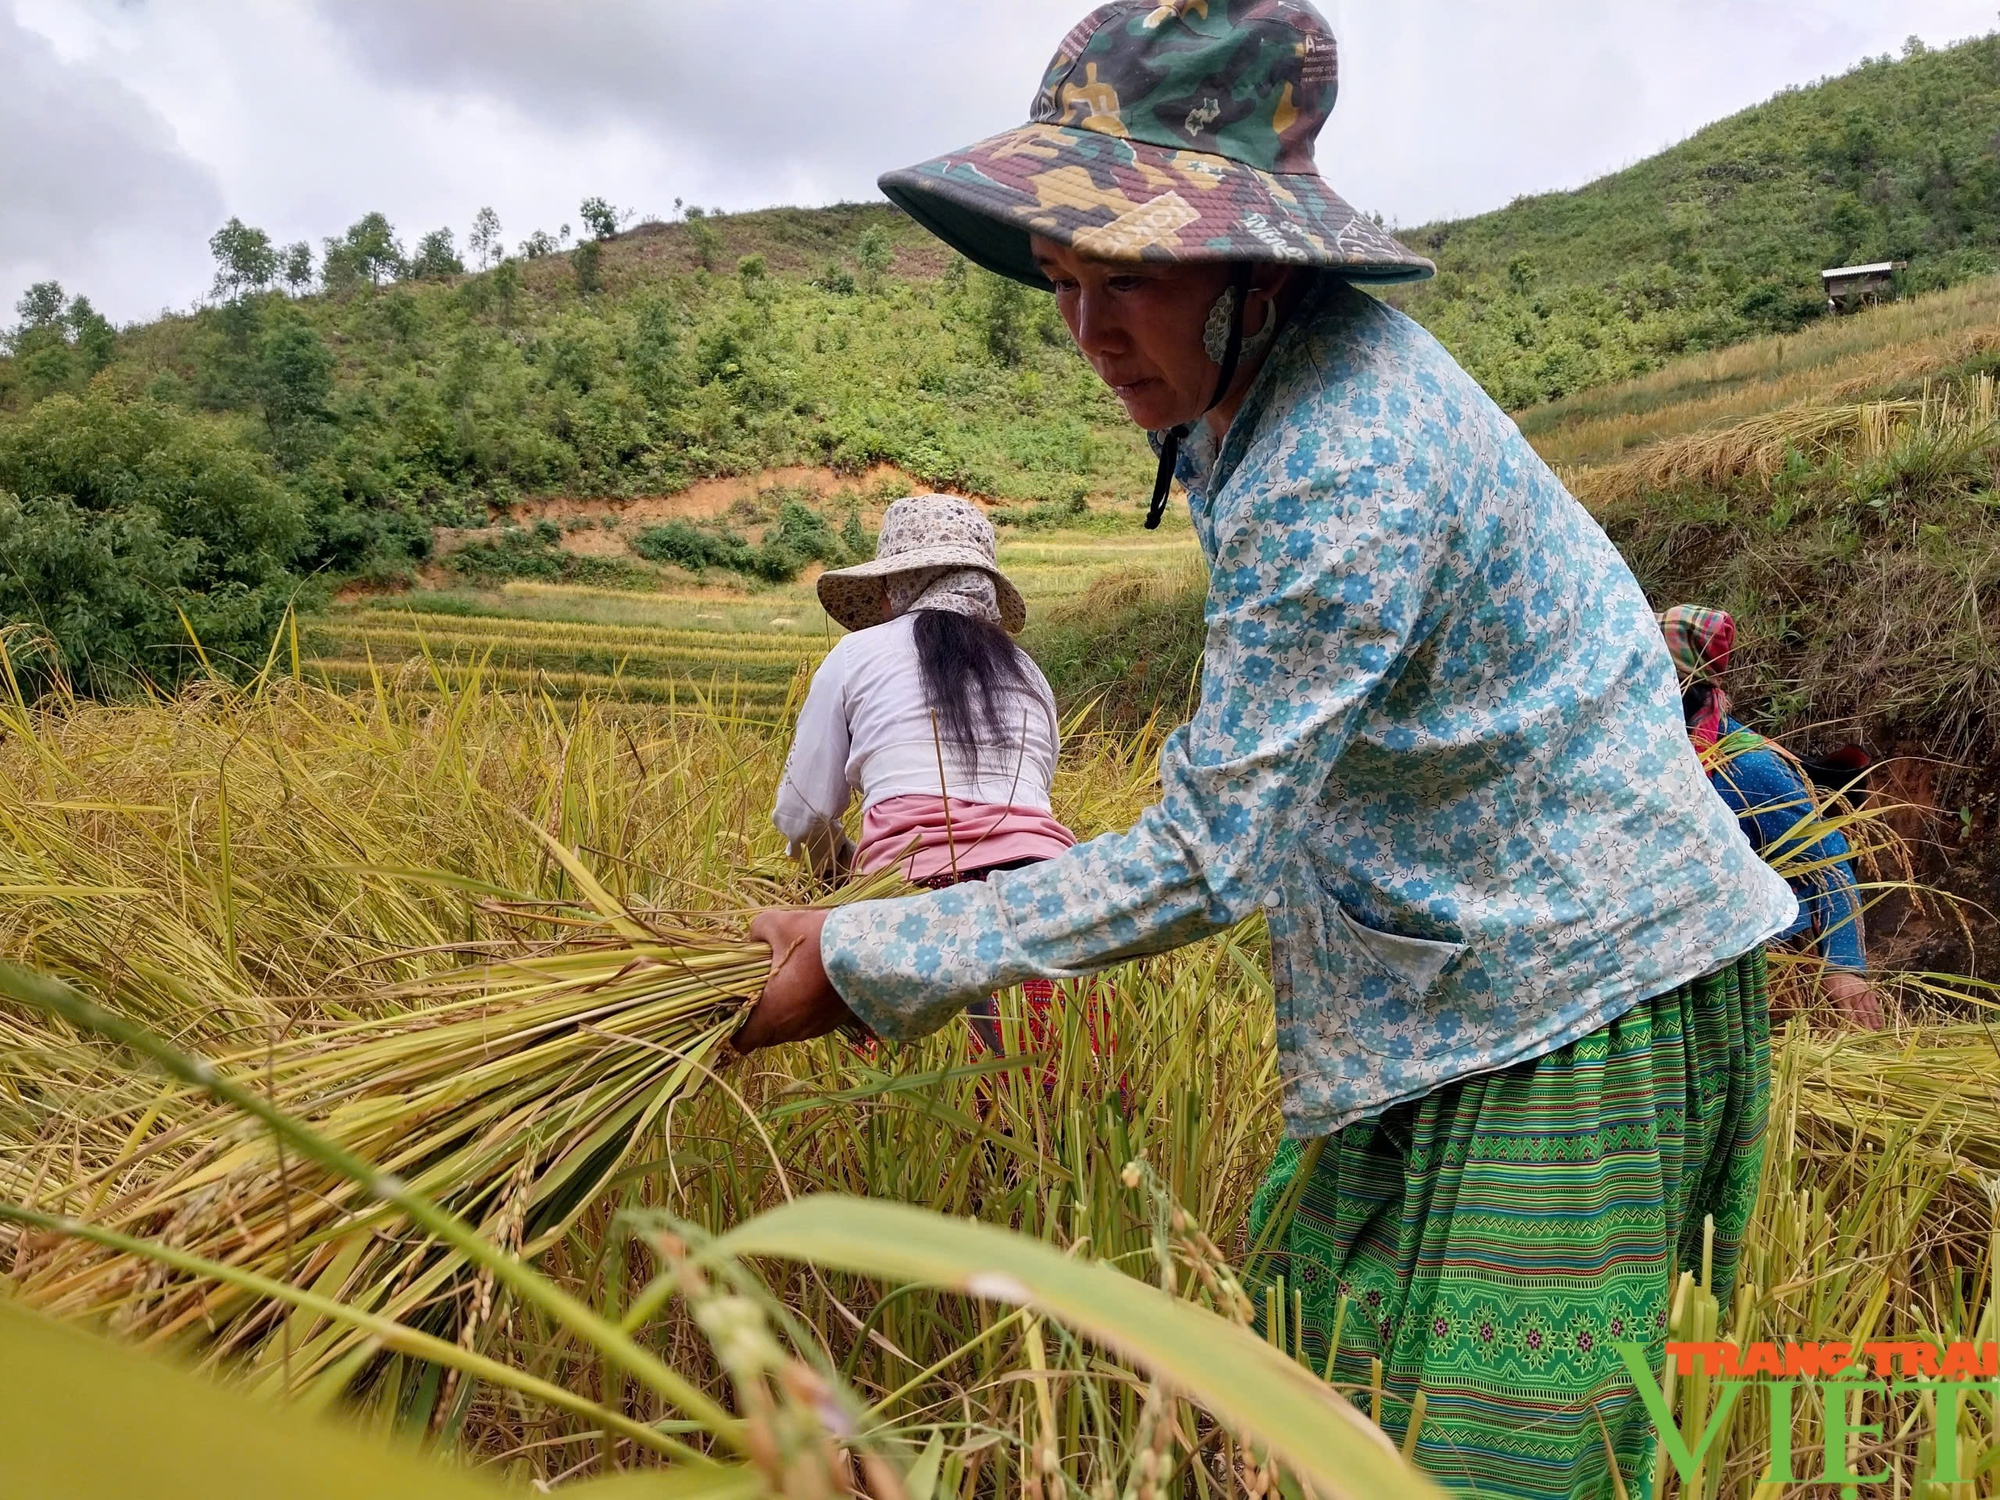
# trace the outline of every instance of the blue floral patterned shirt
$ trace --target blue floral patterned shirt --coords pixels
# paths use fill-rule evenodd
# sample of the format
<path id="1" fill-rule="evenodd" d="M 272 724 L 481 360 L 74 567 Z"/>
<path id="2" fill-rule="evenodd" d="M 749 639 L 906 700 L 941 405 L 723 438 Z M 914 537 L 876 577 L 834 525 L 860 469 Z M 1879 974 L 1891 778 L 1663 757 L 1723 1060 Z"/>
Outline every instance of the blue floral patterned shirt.
<path id="1" fill-rule="evenodd" d="M 1275 345 L 1220 448 L 1200 425 L 1180 463 L 1198 535 L 1211 565 L 1202 699 L 1160 754 L 1162 796 L 1129 831 L 1095 838 L 1043 864 L 924 896 L 850 905 L 825 922 L 821 952 L 831 981 L 860 1018 L 890 1039 L 923 1035 L 990 991 L 1032 977 L 1067 978 L 1195 940 L 1263 911 L 1269 926 L 1286 1128 L 1298 1138 L 1322 1134 L 1458 1079 L 1543 1055 L 1601 1026 L 1642 1000 L 1706 973 L 1792 924 L 1797 904 L 1708 785 L 1686 735 L 1675 677 L 1653 613 L 1622 558 L 1504 414 L 1430 336 L 1402 314 L 1343 284 L 1323 282 Z"/>

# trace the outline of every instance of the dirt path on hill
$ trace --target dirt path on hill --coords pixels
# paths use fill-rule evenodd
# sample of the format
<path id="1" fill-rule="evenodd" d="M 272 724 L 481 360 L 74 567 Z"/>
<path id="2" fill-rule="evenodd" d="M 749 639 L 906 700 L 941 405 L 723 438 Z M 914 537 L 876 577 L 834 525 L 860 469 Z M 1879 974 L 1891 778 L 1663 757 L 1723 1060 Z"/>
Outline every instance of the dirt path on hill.
<path id="1" fill-rule="evenodd" d="M 893 498 L 925 492 L 925 486 L 902 470 L 883 463 L 860 474 L 842 473 L 824 467 L 788 466 L 763 470 L 755 474 L 702 480 L 674 494 L 620 498 L 538 497 L 517 501 L 507 512 L 514 522 L 525 525 L 544 518 L 561 524 L 578 517 L 601 522 L 604 516 L 613 516 L 623 525 L 651 525 L 675 519 L 706 521 L 721 518 L 740 502 L 754 501 L 761 492 L 777 489 L 806 490 L 823 500 L 843 491 L 859 496 L 864 522 L 874 525 Z M 964 496 L 988 508 L 996 503 L 986 496 Z"/>

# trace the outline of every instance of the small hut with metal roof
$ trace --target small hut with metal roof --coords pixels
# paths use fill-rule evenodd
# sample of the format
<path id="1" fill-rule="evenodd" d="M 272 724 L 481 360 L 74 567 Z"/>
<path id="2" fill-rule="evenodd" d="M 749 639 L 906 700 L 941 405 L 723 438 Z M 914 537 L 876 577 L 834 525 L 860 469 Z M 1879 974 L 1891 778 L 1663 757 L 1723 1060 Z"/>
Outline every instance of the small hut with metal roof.
<path id="1" fill-rule="evenodd" d="M 1894 274 L 1907 266 L 1907 261 L 1887 261 L 1871 264 L 1828 269 L 1821 273 L 1829 310 L 1837 315 L 1853 312 L 1894 299 Z"/>

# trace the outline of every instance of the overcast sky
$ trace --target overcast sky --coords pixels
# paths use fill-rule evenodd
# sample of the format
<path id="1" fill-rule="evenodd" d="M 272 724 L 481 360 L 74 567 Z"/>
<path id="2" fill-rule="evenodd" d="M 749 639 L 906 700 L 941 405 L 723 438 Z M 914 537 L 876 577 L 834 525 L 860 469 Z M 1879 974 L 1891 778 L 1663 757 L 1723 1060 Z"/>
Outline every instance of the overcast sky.
<path id="1" fill-rule="evenodd" d="M 1087 0 L 59 0 L 0 0 L 0 324 L 28 283 L 53 276 L 122 322 L 191 303 L 211 282 L 206 237 L 232 213 L 284 240 L 322 240 L 372 208 L 386 211 L 407 243 L 440 224 L 464 234 L 480 205 L 496 207 L 511 245 L 539 226 L 554 232 L 589 194 L 659 216 L 677 199 L 729 209 L 872 198 L 877 173 L 1020 122 L 1049 53 Z M 1920 37 L 1935 45 L 1994 29 L 1995 0 L 1319 0 L 1342 44 L 1342 97 L 1319 151 L 1321 168 L 1352 201 L 1406 225 L 1494 208 L 1523 193 L 1576 185 L 1651 153 L 1717 117 Z"/>

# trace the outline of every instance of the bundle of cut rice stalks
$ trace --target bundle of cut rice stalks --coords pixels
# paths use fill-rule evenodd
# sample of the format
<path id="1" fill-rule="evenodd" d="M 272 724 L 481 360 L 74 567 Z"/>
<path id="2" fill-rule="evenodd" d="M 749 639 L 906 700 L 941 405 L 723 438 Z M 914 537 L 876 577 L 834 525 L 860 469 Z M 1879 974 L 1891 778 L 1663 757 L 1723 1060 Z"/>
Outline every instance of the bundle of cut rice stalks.
<path id="1" fill-rule="evenodd" d="M 1798 1131 L 1807 1138 L 1793 1149 L 1810 1149 L 1832 1161 L 1857 1162 L 1869 1152 L 1907 1143 L 1982 1193 L 1988 1182 L 2000 1187 L 2000 1036 L 1990 1024 L 1969 1023 L 1880 1034 L 1798 1032 L 1788 1038 L 1781 1061 L 1796 1074 L 1802 1098 Z M 1968 992 L 1966 1000 L 1991 1005 L 1992 1000 Z"/>
<path id="2" fill-rule="evenodd" d="M 322 1030 L 214 1059 L 214 1066 L 350 1152 L 397 1176 L 504 1247 L 532 1257 L 559 1238 L 629 1159 L 673 1102 L 700 1083 L 766 978 L 769 950 L 638 915 L 608 895 L 568 851 L 551 846 L 586 899 L 566 912 L 547 911 L 511 952 L 391 993 L 400 1014 Z M 285 1151 L 261 1126 L 189 1089 L 163 1094 L 134 1126 L 124 1153 L 67 1184 L 36 1204 L 117 1232 L 470 1344 L 493 1313 L 491 1287 L 474 1281 L 461 1252 L 417 1228 L 361 1185 Z M 225 1276 L 169 1268 L 139 1251 L 51 1236 L 17 1242 L 13 1277 L 20 1300 L 57 1316 L 100 1319 L 150 1341 L 188 1342 L 294 1390 L 347 1388 L 379 1349 L 364 1331 L 295 1311 Z"/>

